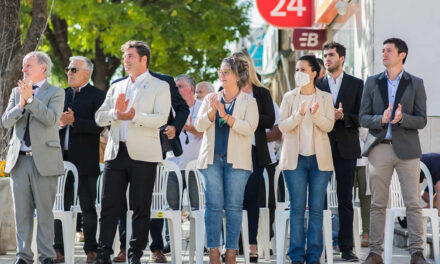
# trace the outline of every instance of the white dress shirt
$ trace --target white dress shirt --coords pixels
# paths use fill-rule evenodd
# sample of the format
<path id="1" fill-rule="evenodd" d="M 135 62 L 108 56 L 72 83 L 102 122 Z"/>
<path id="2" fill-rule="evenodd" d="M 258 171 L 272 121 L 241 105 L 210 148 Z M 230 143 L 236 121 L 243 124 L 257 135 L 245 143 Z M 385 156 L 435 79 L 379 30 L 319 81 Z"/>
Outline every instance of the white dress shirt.
<path id="1" fill-rule="evenodd" d="M 330 76 L 327 74 L 327 78 L 329 86 L 333 98 L 333 102 L 335 106 L 336 102 L 341 85 L 344 73 L 343 70 L 340 75 L 336 78 L 336 81 Z"/>
<path id="2" fill-rule="evenodd" d="M 128 103 L 127 112 L 133 105 L 136 95 L 139 88 L 146 78 L 148 74 L 148 70 L 146 72 L 136 77 L 134 82 L 131 81 L 131 76 L 129 76 L 129 78 L 125 91 L 125 100 L 129 99 L 129 105 Z M 129 123 L 132 120 L 123 120 L 125 121 L 121 121 L 119 132 L 119 136 L 120 142 L 126 142 L 127 138 L 127 134 Z M 113 116 L 115 120 L 117 119 L 114 110 L 113 111 Z"/>
<path id="3" fill-rule="evenodd" d="M 38 86 L 38 87 L 34 89 L 34 93 L 33 96 L 36 96 L 39 90 L 43 85 L 46 81 L 46 79 L 43 80 L 37 83 L 33 84 L 33 86 Z M 21 142 L 21 145 L 20 150 L 23 151 L 27 152 L 31 152 L 32 150 L 31 146 L 29 146 L 29 147 L 25 145 L 24 138 L 23 138 Z M 27 115 L 26 111 L 25 110 L 24 115 Z M 29 132 L 30 134 L 30 131 Z"/>

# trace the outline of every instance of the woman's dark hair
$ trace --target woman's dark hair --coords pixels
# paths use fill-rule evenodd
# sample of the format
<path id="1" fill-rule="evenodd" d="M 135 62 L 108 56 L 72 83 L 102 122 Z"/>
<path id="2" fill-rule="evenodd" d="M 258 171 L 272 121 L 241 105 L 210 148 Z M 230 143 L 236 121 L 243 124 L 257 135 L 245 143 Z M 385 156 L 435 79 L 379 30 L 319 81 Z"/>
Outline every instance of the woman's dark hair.
<path id="1" fill-rule="evenodd" d="M 297 60 L 300 61 L 307 61 L 311 67 L 312 71 L 312 72 L 316 72 L 316 76 L 314 77 L 313 84 L 315 85 L 316 82 L 319 76 L 319 73 L 321 68 L 315 56 L 311 55 L 304 55 Z"/>
<path id="2" fill-rule="evenodd" d="M 248 83 L 249 79 L 249 65 L 246 59 L 234 56 L 231 56 L 224 59 L 223 59 L 222 63 L 226 63 L 226 64 L 230 65 L 232 71 L 238 78 L 237 84 L 240 90 L 242 88 Z"/>

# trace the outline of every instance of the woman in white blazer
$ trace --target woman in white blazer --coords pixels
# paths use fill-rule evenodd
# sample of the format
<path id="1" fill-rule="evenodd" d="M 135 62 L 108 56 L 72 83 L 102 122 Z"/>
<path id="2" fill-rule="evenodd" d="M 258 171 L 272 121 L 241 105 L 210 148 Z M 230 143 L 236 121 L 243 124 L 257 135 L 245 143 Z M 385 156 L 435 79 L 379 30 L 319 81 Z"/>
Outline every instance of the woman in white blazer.
<path id="1" fill-rule="evenodd" d="M 279 129 L 283 133 L 284 141 L 279 164 L 280 168 L 283 172 L 289 193 L 291 206 L 290 213 L 290 245 L 288 254 L 293 264 L 302 263 L 314 264 L 318 263 L 323 249 L 322 228 L 324 203 L 326 192 L 326 188 L 333 171 L 332 153 L 327 133 L 333 129 L 334 121 L 334 108 L 331 94 L 319 90 L 315 85 L 320 69 L 318 62 L 314 56 L 307 55 L 301 57 L 296 64 L 295 82 L 298 88 L 285 94 L 280 109 Z M 304 230 L 304 216 L 308 194 L 309 219 L 307 237 L 307 252 L 305 247 L 306 236 Z"/>
<path id="2" fill-rule="evenodd" d="M 225 211 L 226 219 L 226 263 L 235 263 L 236 250 L 238 250 L 238 242 L 242 220 L 243 201 L 245 186 L 252 169 L 251 149 L 252 145 L 252 136 L 257 127 L 259 118 L 256 100 L 248 94 L 241 92 L 241 88 L 249 81 L 249 67 L 246 60 L 229 57 L 223 60 L 219 72 L 219 78 L 224 89 L 219 92 L 210 94 L 205 97 L 195 123 L 195 128 L 204 134 L 197 164 L 200 173 L 205 195 L 205 218 L 207 238 L 207 245 L 210 250 L 210 263 L 220 264 L 220 239 L 222 224 L 223 211 Z"/>

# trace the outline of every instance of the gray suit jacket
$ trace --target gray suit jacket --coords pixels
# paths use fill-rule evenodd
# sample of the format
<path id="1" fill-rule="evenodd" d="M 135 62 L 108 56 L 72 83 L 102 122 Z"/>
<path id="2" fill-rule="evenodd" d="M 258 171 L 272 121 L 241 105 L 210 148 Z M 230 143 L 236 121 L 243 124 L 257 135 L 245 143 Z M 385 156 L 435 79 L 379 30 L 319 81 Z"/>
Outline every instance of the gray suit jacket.
<path id="1" fill-rule="evenodd" d="M 65 95 L 64 91 L 60 88 L 51 85 L 46 81 L 39 90 L 32 103 L 25 105 L 23 114 L 19 107 L 20 95 L 16 87 L 11 94 L 7 108 L 2 117 L 2 123 L 5 128 L 14 127 L 12 136 L 9 145 L 5 171 L 9 173 L 14 167 L 17 161 L 23 137 L 25 132 L 28 116 L 30 116 L 29 125 L 30 138 L 34 162 L 39 173 L 43 176 L 56 176 L 64 173 L 63 162 L 61 151 L 58 126 L 63 107 Z"/>
<path id="2" fill-rule="evenodd" d="M 392 133 L 392 144 L 394 151 L 399 159 L 405 160 L 417 158 L 421 158 L 421 148 L 417 130 L 424 128 L 427 122 L 426 105 L 426 95 L 424 87 L 423 80 L 404 71 L 397 90 L 391 119 L 394 119 L 394 112 L 400 102 L 402 109 L 402 120 L 397 124 L 391 125 Z M 361 126 L 370 129 L 364 147 L 363 156 L 368 156 L 370 150 L 384 139 L 388 128 L 388 124 L 382 124 L 381 120 L 383 113 L 389 104 L 388 95 L 387 80 L 384 72 L 377 75 L 369 77 L 366 82 L 363 92 L 359 116 Z"/>

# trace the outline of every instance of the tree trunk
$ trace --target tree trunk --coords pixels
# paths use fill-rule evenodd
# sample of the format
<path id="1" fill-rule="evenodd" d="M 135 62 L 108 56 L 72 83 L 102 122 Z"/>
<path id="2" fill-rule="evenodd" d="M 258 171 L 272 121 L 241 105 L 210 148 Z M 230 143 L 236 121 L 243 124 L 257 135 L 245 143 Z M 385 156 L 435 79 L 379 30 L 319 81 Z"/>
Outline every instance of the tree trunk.
<path id="1" fill-rule="evenodd" d="M 95 42 L 95 59 L 93 60 L 94 64 L 94 70 L 92 78 L 95 86 L 100 89 L 107 91 L 110 86 L 110 82 L 111 78 L 116 70 L 120 65 L 121 62 L 119 58 L 106 54 L 105 55 L 101 46 L 101 42 L 98 38 Z"/>
<path id="2" fill-rule="evenodd" d="M 66 21 L 55 15 L 51 15 L 51 24 L 53 28 L 47 27 L 45 34 L 46 38 L 49 42 L 52 48 L 53 53 L 62 66 L 63 68 L 68 67 L 69 63 L 69 59 L 72 55 L 72 52 L 68 44 L 68 26 Z"/>
<path id="3" fill-rule="evenodd" d="M 0 36 L 0 111 L 2 115 L 6 109 L 12 88 L 16 86 L 17 81 L 22 77 L 21 68 L 23 58 L 27 53 L 37 49 L 40 42 L 41 35 L 46 25 L 47 15 L 47 0 L 33 0 L 32 20 L 25 39 L 22 44 L 20 41 L 21 37 L 20 26 L 20 14 L 21 0 L 15 0 L 13 1 L 5 1 L 5 4 L 0 5 Z M 8 143 L 6 140 L 6 130 L 1 124 L 0 129 L 0 158 L 4 159 L 6 155 L 6 147 Z"/>

